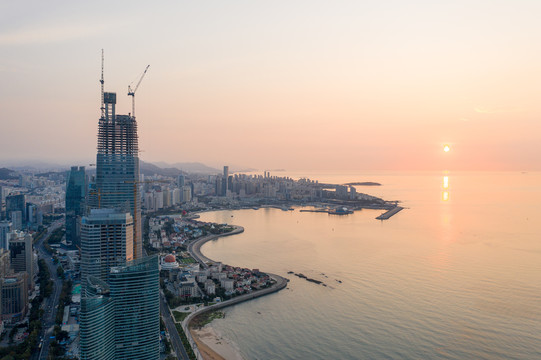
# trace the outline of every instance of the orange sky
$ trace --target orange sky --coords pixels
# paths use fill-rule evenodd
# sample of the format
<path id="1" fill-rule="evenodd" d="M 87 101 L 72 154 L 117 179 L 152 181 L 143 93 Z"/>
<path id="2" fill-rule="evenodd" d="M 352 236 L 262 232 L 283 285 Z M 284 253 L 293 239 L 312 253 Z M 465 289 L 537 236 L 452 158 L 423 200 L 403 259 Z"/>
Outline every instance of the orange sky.
<path id="1" fill-rule="evenodd" d="M 225 164 L 262 169 L 283 168 L 290 170 L 362 170 L 385 169 L 408 170 L 442 169 L 459 170 L 541 170 L 539 143 L 541 131 L 539 97 L 541 80 L 541 24 L 538 20 L 541 4 L 538 0 L 497 1 L 463 0 L 438 3 L 430 1 L 302 1 L 260 2 L 231 0 L 198 2 L 174 1 L 151 5 L 147 2 L 94 2 L 87 4 L 62 1 L 0 4 L 0 123 L 0 162 L 23 159 L 79 164 L 94 162 L 99 104 L 100 48 L 106 49 L 105 90 L 118 92 L 118 113 L 131 111 L 126 88 L 148 64 L 152 64 L 136 96 L 142 160 L 150 161 L 201 162 L 214 166 Z M 452 146 L 449 153 L 442 152 L 444 143 Z"/>

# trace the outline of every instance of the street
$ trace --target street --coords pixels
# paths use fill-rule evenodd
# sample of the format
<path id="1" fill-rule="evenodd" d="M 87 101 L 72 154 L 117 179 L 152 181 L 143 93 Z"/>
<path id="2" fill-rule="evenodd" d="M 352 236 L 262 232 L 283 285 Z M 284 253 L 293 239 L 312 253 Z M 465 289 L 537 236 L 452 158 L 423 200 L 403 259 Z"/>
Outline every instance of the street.
<path id="1" fill-rule="evenodd" d="M 42 345 L 39 353 L 34 353 L 31 358 L 37 360 L 47 359 L 49 350 L 50 338 L 55 322 L 56 313 L 63 282 L 57 276 L 56 271 L 56 267 L 53 262 L 52 257 L 45 249 L 44 244 L 44 240 L 48 238 L 54 230 L 62 226 L 64 220 L 57 220 L 49 226 L 46 234 L 34 245 L 38 252 L 38 257 L 45 260 L 53 282 L 53 292 L 49 298 L 44 299 L 43 304 L 44 313 L 42 321 L 43 326 L 41 336 Z"/>
<path id="2" fill-rule="evenodd" d="M 182 359 L 189 360 L 188 354 L 187 354 L 177 330 L 173 319 L 170 312 L 164 296 L 161 290 L 160 292 L 160 308 L 163 319 L 171 340 L 172 346 L 176 354 L 178 359 Z"/>

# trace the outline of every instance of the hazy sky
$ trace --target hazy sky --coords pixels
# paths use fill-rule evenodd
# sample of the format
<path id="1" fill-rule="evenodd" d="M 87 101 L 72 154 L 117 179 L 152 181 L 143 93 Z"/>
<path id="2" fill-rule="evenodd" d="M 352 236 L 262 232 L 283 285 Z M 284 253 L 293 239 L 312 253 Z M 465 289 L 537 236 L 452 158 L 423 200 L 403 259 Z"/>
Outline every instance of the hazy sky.
<path id="1" fill-rule="evenodd" d="M 105 49 L 105 89 L 118 93 L 118 114 L 132 111 L 126 87 L 140 75 L 147 64 L 151 66 L 136 95 L 141 157 L 145 161 L 183 162 L 200 161 L 210 165 L 233 164 L 261 169 L 316 170 L 420 169 L 541 170 L 541 20 L 541 0 L 368 1 L 295 1 L 218 0 L 214 1 L 0 1 L 0 160 L 28 159 L 80 164 L 95 162 L 97 123 L 99 117 L 101 49 Z M 450 144 L 451 152 L 443 153 L 443 145 Z"/>

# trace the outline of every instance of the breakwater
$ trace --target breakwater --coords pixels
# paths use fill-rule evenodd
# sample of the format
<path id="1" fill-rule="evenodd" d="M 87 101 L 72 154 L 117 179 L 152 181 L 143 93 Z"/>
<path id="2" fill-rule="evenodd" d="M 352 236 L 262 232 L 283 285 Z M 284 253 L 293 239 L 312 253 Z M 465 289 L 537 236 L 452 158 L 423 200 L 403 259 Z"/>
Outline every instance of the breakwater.
<path id="1" fill-rule="evenodd" d="M 395 206 L 384 213 L 375 218 L 379 220 L 386 220 L 388 219 L 399 212 L 405 208 L 399 206 Z"/>

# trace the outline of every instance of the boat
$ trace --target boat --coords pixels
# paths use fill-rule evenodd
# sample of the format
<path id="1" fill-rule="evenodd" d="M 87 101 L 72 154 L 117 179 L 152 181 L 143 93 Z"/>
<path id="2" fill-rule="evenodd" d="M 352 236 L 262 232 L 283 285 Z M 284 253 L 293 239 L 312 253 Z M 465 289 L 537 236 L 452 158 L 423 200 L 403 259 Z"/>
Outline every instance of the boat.
<path id="1" fill-rule="evenodd" d="M 351 214 L 354 212 L 344 207 L 341 207 L 331 210 L 328 211 L 328 214 L 337 215 L 346 215 Z"/>

